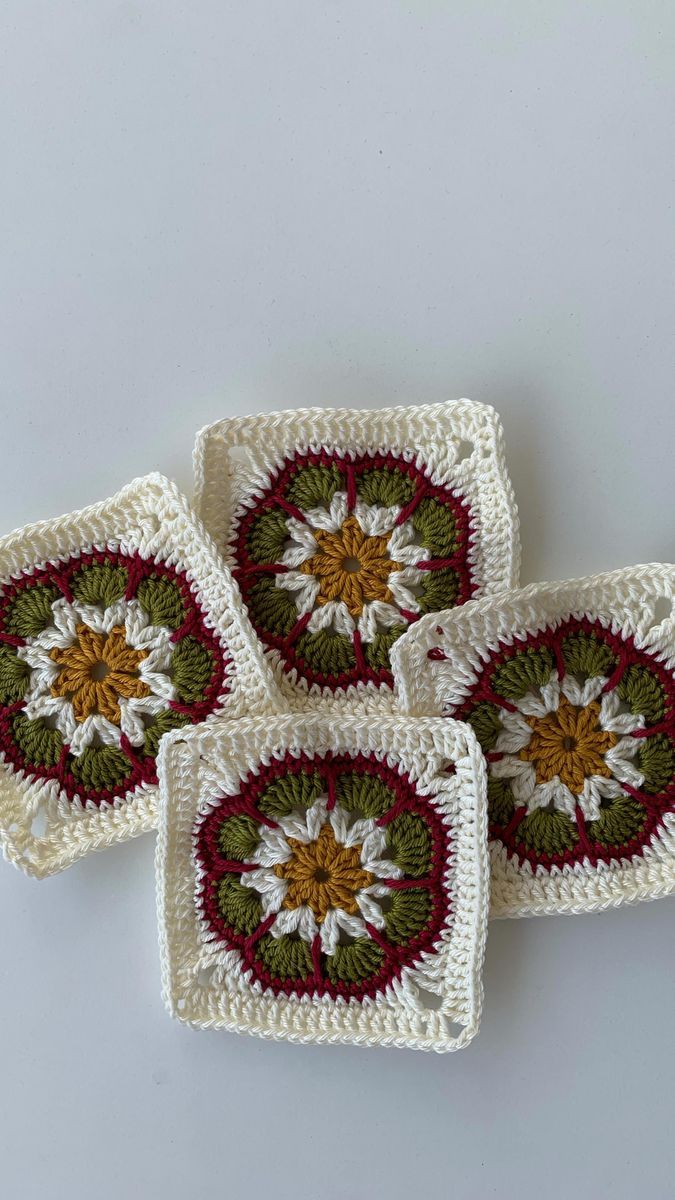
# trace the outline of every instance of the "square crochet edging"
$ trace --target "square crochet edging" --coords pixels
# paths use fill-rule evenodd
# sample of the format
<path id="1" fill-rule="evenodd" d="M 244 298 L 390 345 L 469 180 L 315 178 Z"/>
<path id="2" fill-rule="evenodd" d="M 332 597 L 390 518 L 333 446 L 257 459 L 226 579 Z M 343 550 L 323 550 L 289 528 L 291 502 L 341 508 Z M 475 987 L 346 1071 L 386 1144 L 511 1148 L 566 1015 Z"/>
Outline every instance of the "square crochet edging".
<path id="1" fill-rule="evenodd" d="M 217 422 L 198 433 L 194 454 L 197 509 L 235 573 L 253 624 L 262 639 L 289 709 L 317 711 L 331 709 L 393 711 L 389 654 L 394 642 L 422 614 L 517 585 L 520 559 L 519 528 L 514 495 L 505 464 L 503 430 L 493 408 L 462 400 L 445 404 L 373 411 L 308 409 Z"/>
<path id="2" fill-rule="evenodd" d="M 7 860 L 38 879 L 63 869 L 87 852 L 133 837 L 156 826 L 157 783 L 154 757 L 165 730 L 196 720 L 278 709 L 281 700 L 232 580 L 212 541 L 177 488 L 160 474 L 134 480 L 110 499 L 65 516 L 28 526 L 0 539 L 0 845 Z"/>
<path id="3" fill-rule="evenodd" d="M 484 761 L 471 730 L 455 722 L 385 718 L 366 728 L 360 718 L 346 717 L 339 724 L 322 715 L 290 715 L 271 719 L 215 723 L 211 728 L 170 735 L 159 750 L 162 800 L 157 850 L 157 893 L 164 998 L 171 1014 L 190 1024 L 291 1041 L 403 1046 L 442 1051 L 463 1047 L 477 1033 L 482 999 L 481 975 L 488 902 Z"/>
<path id="4" fill-rule="evenodd" d="M 675 891 L 675 622 L 672 609 L 675 590 L 675 565 L 651 564 L 565 582 L 536 585 L 422 620 L 395 648 L 393 656 L 399 704 L 413 715 L 439 713 L 472 723 L 487 757 L 490 846 L 492 881 L 491 916 L 510 916 L 588 912 L 671 894 Z"/>

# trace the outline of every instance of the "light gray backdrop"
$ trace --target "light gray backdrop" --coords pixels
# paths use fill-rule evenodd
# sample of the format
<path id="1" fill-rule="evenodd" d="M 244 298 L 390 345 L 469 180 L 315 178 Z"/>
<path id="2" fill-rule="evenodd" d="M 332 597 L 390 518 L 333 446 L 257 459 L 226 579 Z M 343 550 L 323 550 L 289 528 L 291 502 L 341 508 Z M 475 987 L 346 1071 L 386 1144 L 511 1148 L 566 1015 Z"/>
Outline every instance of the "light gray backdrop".
<path id="1" fill-rule="evenodd" d="M 190 489 L 192 434 L 203 422 L 230 414 L 311 404 L 370 406 L 467 396 L 494 404 L 502 414 L 522 520 L 525 582 L 675 556 L 674 447 L 673 144 L 675 17 L 669 2 L 610 0 L 260 2 L 145 0 L 5 0 L 0 15 L 2 276 L 0 491 L 4 529 L 97 501 L 134 476 L 159 467 Z M 183 1029 L 162 1012 L 155 934 L 152 836 L 37 885 L 3 864 L 0 873 L 0 1188 L 8 1200 L 241 1197 L 304 1200 L 519 1197 L 672 1197 L 674 1160 L 675 900 L 597 916 L 496 923 L 489 932 L 483 1033 L 459 1056 L 294 1047 Z"/>

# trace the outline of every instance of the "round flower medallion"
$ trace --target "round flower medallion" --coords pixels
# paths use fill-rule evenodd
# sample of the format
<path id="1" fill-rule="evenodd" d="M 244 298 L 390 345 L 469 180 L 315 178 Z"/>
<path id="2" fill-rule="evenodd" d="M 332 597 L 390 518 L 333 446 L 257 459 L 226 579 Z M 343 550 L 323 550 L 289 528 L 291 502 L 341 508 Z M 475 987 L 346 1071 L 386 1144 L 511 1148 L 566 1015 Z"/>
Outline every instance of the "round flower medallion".
<path id="1" fill-rule="evenodd" d="M 323 450 L 300 453 L 286 459 L 251 506 L 240 512 L 233 546 L 237 565 L 236 573 L 252 622 L 265 644 L 277 650 L 285 667 L 308 682 L 336 690 L 361 681 L 391 684 L 389 652 L 395 640 L 422 614 L 464 603 L 474 591 L 470 562 L 471 531 L 469 506 L 453 489 L 435 484 L 422 466 L 389 452 L 356 456 Z"/>
<path id="2" fill-rule="evenodd" d="M 196 822 L 195 838 L 199 909 L 205 940 L 238 953 L 243 973 L 272 993 L 359 999 L 377 994 L 434 950 L 451 915 L 444 874 L 449 852 L 449 831 L 427 797 L 420 795 L 409 778 L 373 758 L 360 755 L 288 756 L 250 773 L 236 795 L 224 797 Z"/>
<path id="3" fill-rule="evenodd" d="M 675 696 L 672 676 L 653 655 L 639 648 L 630 637 L 612 633 L 600 620 L 570 619 L 512 643 L 503 643 L 491 656 L 466 702 L 455 715 L 472 723 L 488 760 L 490 837 L 519 862 L 544 871 L 584 861 L 594 865 L 631 859 L 642 854 L 662 825 L 663 816 L 675 809 Z"/>
<path id="4" fill-rule="evenodd" d="M 168 564 L 112 550 L 94 550 L 26 572 L 4 586 L 0 595 L 0 752 L 5 762 L 28 778 L 56 781 L 63 795 L 96 805 L 129 794 L 141 783 L 156 784 L 155 758 L 163 732 L 203 719 L 216 708 L 226 687 L 224 649 L 208 624 L 186 577 Z"/>

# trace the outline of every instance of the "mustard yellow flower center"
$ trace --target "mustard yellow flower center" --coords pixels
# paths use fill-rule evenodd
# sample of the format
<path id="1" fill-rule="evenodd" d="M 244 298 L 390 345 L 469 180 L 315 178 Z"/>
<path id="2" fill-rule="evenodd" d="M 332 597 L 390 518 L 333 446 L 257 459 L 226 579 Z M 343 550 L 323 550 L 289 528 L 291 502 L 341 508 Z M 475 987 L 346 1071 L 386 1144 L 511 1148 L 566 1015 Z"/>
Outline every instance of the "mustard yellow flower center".
<path id="1" fill-rule="evenodd" d="M 593 775 L 609 778 L 612 773 L 604 759 L 604 754 L 617 743 L 616 735 L 600 728 L 600 704 L 594 701 L 582 708 L 577 708 L 563 695 L 557 710 L 542 717 L 526 717 L 533 731 L 528 745 L 520 751 L 520 759 L 532 762 L 535 767 L 538 785 L 556 777 L 575 794 L 582 792 L 586 778 Z"/>
<path id="2" fill-rule="evenodd" d="M 304 905 L 310 906 L 318 924 L 323 923 L 330 908 L 339 908 L 351 915 L 357 915 L 359 911 L 355 893 L 373 884 L 375 877 L 361 866 L 361 846 L 346 847 L 337 842 L 331 826 L 324 825 L 315 842 L 303 843 L 289 837 L 288 842 L 292 855 L 286 863 L 276 865 L 274 869 L 277 876 L 289 882 L 283 906 L 289 910 Z"/>
<path id="3" fill-rule="evenodd" d="M 93 714 L 99 714 L 118 726 L 121 718 L 119 702 L 120 698 L 143 698 L 150 695 L 150 688 L 138 675 L 139 665 L 147 655 L 147 651 L 134 649 L 127 644 L 124 626 L 114 626 L 108 634 L 99 633 L 80 623 L 76 629 L 76 639 L 70 647 L 52 649 L 50 656 L 61 668 L 51 688 L 51 696 L 68 698 L 71 702 L 75 719 L 80 723 Z"/>
<path id="4" fill-rule="evenodd" d="M 372 536 L 365 534 L 354 515 L 349 515 L 337 532 L 312 531 L 320 551 L 300 564 L 300 572 L 316 577 L 319 581 L 318 604 L 323 605 L 336 600 L 343 600 L 353 618 L 360 615 L 366 603 L 378 600 L 389 603 L 394 599 L 388 585 L 388 578 L 393 572 L 403 570 L 402 565 L 389 558 L 388 547 L 389 536 Z"/>

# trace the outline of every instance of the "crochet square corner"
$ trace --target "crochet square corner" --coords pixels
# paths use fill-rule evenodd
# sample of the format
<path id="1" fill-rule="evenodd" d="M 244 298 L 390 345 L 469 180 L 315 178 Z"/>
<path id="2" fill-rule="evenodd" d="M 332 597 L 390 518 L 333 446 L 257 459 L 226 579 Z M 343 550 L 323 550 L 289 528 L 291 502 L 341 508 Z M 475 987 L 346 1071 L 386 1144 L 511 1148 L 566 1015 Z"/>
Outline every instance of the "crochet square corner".
<path id="1" fill-rule="evenodd" d="M 412 713 L 440 713 L 469 722 L 482 745 L 488 764 L 488 802 L 492 887 L 491 916 L 590 912 L 625 902 L 654 899 L 675 891 L 675 565 L 646 565 L 569 582 L 536 585 L 424 620 L 394 648 L 394 663 L 400 707 Z"/>
<path id="2" fill-rule="evenodd" d="M 342 708 L 393 711 L 390 651 L 397 639 L 422 615 L 517 585 L 520 555 L 517 511 L 504 457 L 502 429 L 494 409 L 465 400 L 445 404 L 374 411 L 301 410 L 221 421 L 202 430 L 195 446 L 196 503 L 199 513 L 234 570 L 253 624 L 265 646 L 289 708 L 312 711 Z"/>
<path id="3" fill-rule="evenodd" d="M 359 718 L 299 714 L 232 722 L 170 735 L 160 750 L 161 812 L 157 852 L 158 903 L 164 996 L 170 1013 L 189 1024 L 294 1041 L 406 1046 L 439 1051 L 459 1049 L 477 1033 L 482 997 L 481 975 L 488 902 L 488 877 L 484 761 L 470 728 L 451 721 L 384 717 L 370 728 Z"/>
<path id="4" fill-rule="evenodd" d="M 156 755 L 161 738 L 169 730 L 224 714 L 275 709 L 280 698 L 231 578 L 211 540 L 174 485 L 159 475 L 149 475 L 128 485 L 109 500 L 64 517 L 26 527 L 0 539 L 0 845 L 7 859 L 36 878 L 64 869 L 85 853 L 129 838 L 156 826 Z"/>

